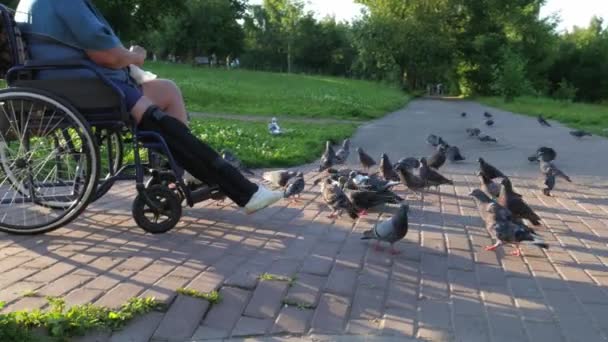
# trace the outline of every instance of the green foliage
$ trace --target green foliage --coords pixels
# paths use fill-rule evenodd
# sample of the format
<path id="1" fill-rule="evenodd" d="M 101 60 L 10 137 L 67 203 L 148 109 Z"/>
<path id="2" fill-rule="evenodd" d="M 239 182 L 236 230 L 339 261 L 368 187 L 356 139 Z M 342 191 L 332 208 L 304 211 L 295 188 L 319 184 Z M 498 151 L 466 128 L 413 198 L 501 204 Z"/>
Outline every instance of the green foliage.
<path id="1" fill-rule="evenodd" d="M 204 293 L 197 291 L 193 289 L 185 288 L 179 288 L 177 291 L 179 294 L 191 297 L 207 300 L 210 304 L 214 305 L 220 303 L 222 299 L 218 291 L 213 291 L 208 293 Z"/>
<path id="2" fill-rule="evenodd" d="M 304 303 L 292 300 L 284 299 L 282 301 L 283 305 L 296 307 L 299 310 L 311 310 L 315 308 L 315 306 L 307 303 Z"/>
<path id="3" fill-rule="evenodd" d="M 533 116 L 535 117 L 542 114 L 546 118 L 555 120 L 575 129 L 581 129 L 592 132 L 599 135 L 607 136 L 608 120 L 608 106 L 604 105 L 573 103 L 565 103 L 561 101 L 548 98 L 528 97 L 524 96 L 519 98 L 512 102 L 506 104 L 501 98 L 495 97 L 487 97 L 477 99 L 484 104 L 517 113 Z"/>
<path id="4" fill-rule="evenodd" d="M 569 83 L 566 79 L 562 79 L 558 85 L 557 90 L 553 93 L 553 97 L 559 100 L 568 102 L 572 102 L 576 97 L 578 90 L 575 86 Z"/>
<path id="5" fill-rule="evenodd" d="M 31 332 L 33 328 L 42 328 L 48 331 L 48 335 L 58 341 L 65 341 L 74 336 L 81 336 L 92 330 L 99 329 L 117 330 L 124 327 L 126 323 L 135 317 L 160 308 L 159 302 L 152 298 L 132 298 L 118 310 L 114 310 L 89 304 L 66 308 L 65 301 L 60 298 L 47 297 L 50 308 L 46 310 L 22 311 L 0 314 L 0 341 L 31 342 L 41 339 Z M 5 305 L 1 302 L 0 309 Z"/>
<path id="6" fill-rule="evenodd" d="M 194 134 L 217 150 L 228 149 L 235 153 L 245 164 L 251 167 L 281 167 L 301 165 L 316 160 L 324 150 L 324 142 L 328 140 L 339 141 L 352 135 L 357 127 L 353 124 L 328 124 L 300 123 L 285 121 L 280 122 L 283 129 L 288 130 L 286 134 L 279 136 L 271 136 L 267 130 L 267 122 L 253 122 L 219 119 L 206 119 L 194 120 L 191 124 L 191 128 Z"/>
<path id="7" fill-rule="evenodd" d="M 503 53 L 501 65 L 496 67 L 494 74 L 495 80 L 493 86 L 496 92 L 503 96 L 505 102 L 511 102 L 516 98 L 530 92 L 530 86 L 528 81 L 526 78 L 526 63 L 521 56 L 507 49 Z"/>
<path id="8" fill-rule="evenodd" d="M 370 82 L 320 76 L 287 75 L 283 74 L 234 70 L 228 71 L 219 69 L 199 68 L 194 69 L 188 66 L 158 63 L 150 63 L 145 66 L 162 77 L 174 80 L 179 85 L 186 100 L 188 110 L 193 112 L 290 116 L 317 118 L 367 119 L 380 117 L 387 112 L 395 110 L 407 103 L 409 97 L 397 88 Z"/>

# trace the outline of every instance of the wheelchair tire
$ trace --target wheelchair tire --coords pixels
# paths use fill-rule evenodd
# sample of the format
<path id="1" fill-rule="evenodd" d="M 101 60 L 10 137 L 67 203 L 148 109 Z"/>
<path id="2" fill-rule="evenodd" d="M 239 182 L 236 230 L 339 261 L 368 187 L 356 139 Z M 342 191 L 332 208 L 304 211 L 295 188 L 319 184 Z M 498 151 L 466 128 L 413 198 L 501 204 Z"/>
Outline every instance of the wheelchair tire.
<path id="1" fill-rule="evenodd" d="M 180 220 L 182 215 L 182 211 L 181 202 L 178 196 L 172 191 L 166 187 L 161 185 L 152 185 L 150 188 L 143 190 L 153 204 L 156 208 L 150 207 L 144 198 L 144 194 L 138 194 L 133 203 L 132 210 L 133 217 L 136 223 L 139 227 L 152 234 L 162 234 L 167 232 L 174 228 Z M 160 220 L 161 216 L 165 219 Z"/>
<path id="2" fill-rule="evenodd" d="M 0 90 L 0 152 L 2 161 L 0 165 L 0 231 L 20 235 L 41 234 L 64 226 L 76 218 L 87 206 L 95 193 L 99 174 L 99 161 L 98 148 L 89 125 L 82 115 L 67 102 L 47 92 L 34 89 L 16 87 Z"/>

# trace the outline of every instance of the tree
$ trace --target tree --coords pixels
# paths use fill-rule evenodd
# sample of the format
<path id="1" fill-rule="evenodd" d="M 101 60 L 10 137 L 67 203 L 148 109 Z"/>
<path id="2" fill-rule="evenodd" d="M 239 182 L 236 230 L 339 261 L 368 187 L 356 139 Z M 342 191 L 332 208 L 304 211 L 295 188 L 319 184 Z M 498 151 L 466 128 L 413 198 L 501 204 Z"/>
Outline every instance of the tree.
<path id="1" fill-rule="evenodd" d="M 502 54 L 501 65 L 495 66 L 494 75 L 495 80 L 492 88 L 504 97 L 505 102 L 512 102 L 515 98 L 523 95 L 529 92 L 531 88 L 526 77 L 526 61 L 520 56 L 508 48 L 504 48 Z"/>

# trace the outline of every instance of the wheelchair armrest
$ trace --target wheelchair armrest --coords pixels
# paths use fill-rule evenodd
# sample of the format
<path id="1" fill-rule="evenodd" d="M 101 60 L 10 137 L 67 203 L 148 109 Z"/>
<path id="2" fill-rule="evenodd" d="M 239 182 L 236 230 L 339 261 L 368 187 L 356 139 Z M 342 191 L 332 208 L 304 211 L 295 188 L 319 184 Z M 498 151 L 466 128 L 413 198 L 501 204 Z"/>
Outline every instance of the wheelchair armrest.
<path id="1" fill-rule="evenodd" d="M 56 68 L 60 69 L 64 68 L 81 67 L 87 69 L 92 68 L 90 64 L 85 61 L 76 59 L 72 60 L 68 59 L 63 59 L 59 60 L 30 60 L 26 61 L 24 67 L 29 68 Z"/>

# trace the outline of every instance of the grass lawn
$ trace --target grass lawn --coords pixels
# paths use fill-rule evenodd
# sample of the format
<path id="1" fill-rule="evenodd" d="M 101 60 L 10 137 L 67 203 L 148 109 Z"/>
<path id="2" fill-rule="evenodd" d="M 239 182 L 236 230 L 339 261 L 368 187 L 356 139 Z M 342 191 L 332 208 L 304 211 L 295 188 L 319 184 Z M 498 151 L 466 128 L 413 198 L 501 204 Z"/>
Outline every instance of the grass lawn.
<path id="1" fill-rule="evenodd" d="M 541 114 L 546 118 L 553 119 L 573 128 L 586 130 L 596 134 L 608 136 L 608 132 L 603 130 L 608 129 L 608 105 L 589 104 L 579 103 L 566 103 L 552 99 L 528 97 L 517 98 L 513 103 L 505 103 L 502 98 L 494 97 L 485 97 L 476 99 L 481 103 L 513 112 L 533 116 L 537 116 Z"/>
<path id="2" fill-rule="evenodd" d="M 352 135 L 356 129 L 356 124 L 321 124 L 282 122 L 282 128 L 292 131 L 281 136 L 271 136 L 267 130 L 267 123 L 220 119 L 197 119 L 192 121 L 191 128 L 195 135 L 218 150 L 227 149 L 232 151 L 250 167 L 277 167 L 294 166 L 312 162 L 320 157 L 324 149 L 325 141 L 330 140 L 338 142 Z"/>
<path id="3" fill-rule="evenodd" d="M 315 118 L 336 118 L 352 120 L 378 118 L 405 105 L 410 98 L 396 87 L 378 83 L 323 76 L 292 75 L 241 70 L 212 69 L 204 67 L 196 68 L 186 65 L 158 63 L 147 63 L 145 68 L 157 74 L 161 77 L 174 80 L 180 87 L 186 100 L 188 109 L 193 112 L 262 115 L 272 115 Z"/>

